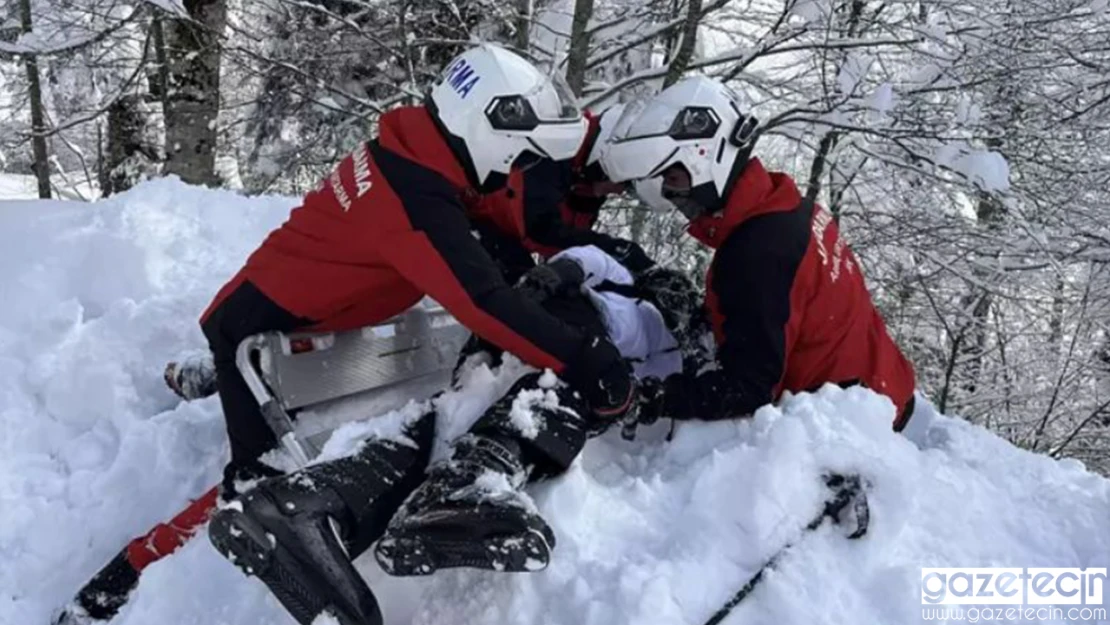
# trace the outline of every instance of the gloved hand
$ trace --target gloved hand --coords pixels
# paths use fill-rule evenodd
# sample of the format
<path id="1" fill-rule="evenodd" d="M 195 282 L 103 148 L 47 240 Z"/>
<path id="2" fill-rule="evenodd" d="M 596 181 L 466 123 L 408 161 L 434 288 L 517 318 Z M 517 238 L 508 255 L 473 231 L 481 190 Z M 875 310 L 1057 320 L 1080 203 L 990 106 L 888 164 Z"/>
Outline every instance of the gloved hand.
<path id="1" fill-rule="evenodd" d="M 538 265 L 526 273 L 515 288 L 537 302 L 542 302 L 550 297 L 570 292 L 579 288 L 585 278 L 584 269 L 576 262 L 567 258 L 560 258 L 550 262 Z"/>
<path id="2" fill-rule="evenodd" d="M 561 377 L 576 391 L 580 394 L 589 406 L 593 417 L 590 429 L 602 431 L 620 420 L 636 406 L 637 386 L 631 365 L 623 359 L 613 344 L 604 337 L 588 337 L 582 350 L 567 366 Z"/>
<path id="3" fill-rule="evenodd" d="M 657 378 L 647 378 L 641 382 L 641 387 L 638 414 L 638 422 L 648 426 L 663 417 L 681 420 L 694 418 L 693 408 L 690 404 L 687 387 L 688 381 L 680 374 L 674 374 L 661 381 Z"/>
<path id="4" fill-rule="evenodd" d="M 662 313 L 667 328 L 681 341 L 687 332 L 696 332 L 706 322 L 703 295 L 687 274 L 677 270 L 656 265 L 636 277 L 636 286 L 645 296 Z"/>
<path id="5" fill-rule="evenodd" d="M 686 383 L 681 374 L 674 374 L 663 380 L 652 377 L 642 379 L 639 383 L 639 392 L 635 409 L 628 412 L 623 420 L 622 437 L 628 440 L 634 440 L 636 430 L 639 425 L 653 425 L 661 416 L 677 420 L 692 418 L 692 410 L 687 399 Z M 672 420 L 672 430 L 668 437 L 668 441 L 673 433 L 674 424 Z"/>
<path id="6" fill-rule="evenodd" d="M 637 424 L 652 425 L 663 415 L 664 410 L 665 390 L 663 381 L 655 377 L 650 377 L 640 380 L 639 387 L 638 409 L 635 414 Z"/>

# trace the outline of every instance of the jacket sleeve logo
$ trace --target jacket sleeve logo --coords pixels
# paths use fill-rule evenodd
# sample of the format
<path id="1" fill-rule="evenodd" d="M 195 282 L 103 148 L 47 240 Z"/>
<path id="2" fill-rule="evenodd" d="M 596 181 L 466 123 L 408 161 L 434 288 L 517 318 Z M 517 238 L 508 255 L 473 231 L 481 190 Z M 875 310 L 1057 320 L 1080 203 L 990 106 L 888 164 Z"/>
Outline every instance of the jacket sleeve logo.
<path id="1" fill-rule="evenodd" d="M 850 273 L 854 272 L 853 262 L 850 257 L 844 254 L 845 244 L 836 227 L 831 230 L 833 240 L 833 251 L 831 262 L 825 239 L 829 227 L 833 220 L 831 213 L 819 206 L 815 212 L 811 225 L 813 235 L 821 261 L 822 266 L 828 268 L 830 281 L 835 283 L 840 276 L 842 266 Z"/>
<path id="2" fill-rule="evenodd" d="M 364 142 L 359 148 L 345 158 L 332 172 L 328 180 L 336 198 L 344 212 L 349 212 L 353 202 L 350 191 L 354 193 L 354 199 L 359 199 L 372 188 L 371 171 L 369 161 L 368 145 Z M 343 177 L 341 172 L 349 159 L 352 163 L 352 173 L 354 180 L 354 189 L 349 189 L 343 183 Z"/>

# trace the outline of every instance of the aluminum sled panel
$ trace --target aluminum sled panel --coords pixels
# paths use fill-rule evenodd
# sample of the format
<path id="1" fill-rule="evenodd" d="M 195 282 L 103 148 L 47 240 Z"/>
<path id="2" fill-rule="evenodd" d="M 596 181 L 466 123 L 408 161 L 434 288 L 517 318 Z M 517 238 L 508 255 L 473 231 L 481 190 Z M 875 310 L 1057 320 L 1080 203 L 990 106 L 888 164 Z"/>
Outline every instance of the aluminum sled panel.
<path id="1" fill-rule="evenodd" d="M 385 324 L 336 333 L 267 333 L 259 350 L 262 377 L 285 410 L 302 408 L 411 380 L 451 371 L 469 332 L 443 310 L 413 309 Z"/>

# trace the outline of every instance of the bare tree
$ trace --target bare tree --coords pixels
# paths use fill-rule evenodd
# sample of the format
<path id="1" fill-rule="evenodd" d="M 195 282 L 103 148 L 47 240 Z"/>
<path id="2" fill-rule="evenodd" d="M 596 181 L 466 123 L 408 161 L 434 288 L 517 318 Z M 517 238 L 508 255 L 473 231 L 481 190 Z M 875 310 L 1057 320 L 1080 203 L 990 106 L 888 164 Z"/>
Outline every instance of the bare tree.
<path id="1" fill-rule="evenodd" d="M 49 199 L 51 195 L 50 176 L 42 96 L 38 63 L 36 56 L 28 53 L 24 60 L 29 88 L 29 102 L 31 118 L 31 130 L 34 159 L 33 164 L 33 171 L 37 181 L 39 198 Z M 24 34 L 32 33 L 33 26 L 30 0 L 20 0 L 20 17 Z"/>
<path id="2" fill-rule="evenodd" d="M 568 84 L 575 94 L 581 95 L 585 83 L 587 62 L 590 46 L 591 33 L 588 29 L 588 25 L 593 15 L 594 7 L 594 0 L 575 0 L 575 5 L 568 56 L 566 77 Z"/>

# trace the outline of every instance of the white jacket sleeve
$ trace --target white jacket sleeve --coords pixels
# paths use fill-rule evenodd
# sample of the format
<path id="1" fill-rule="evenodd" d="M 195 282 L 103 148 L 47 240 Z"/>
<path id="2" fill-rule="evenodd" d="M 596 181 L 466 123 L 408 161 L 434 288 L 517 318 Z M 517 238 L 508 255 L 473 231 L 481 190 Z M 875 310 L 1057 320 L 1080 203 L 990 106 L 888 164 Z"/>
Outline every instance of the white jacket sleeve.
<path id="1" fill-rule="evenodd" d="M 570 259 L 576 262 L 583 268 L 585 275 L 584 287 L 592 288 L 608 280 L 617 284 L 630 285 L 634 282 L 630 271 L 612 257 L 597 247 L 592 245 L 569 248 L 554 255 L 550 261 L 562 258 Z"/>

